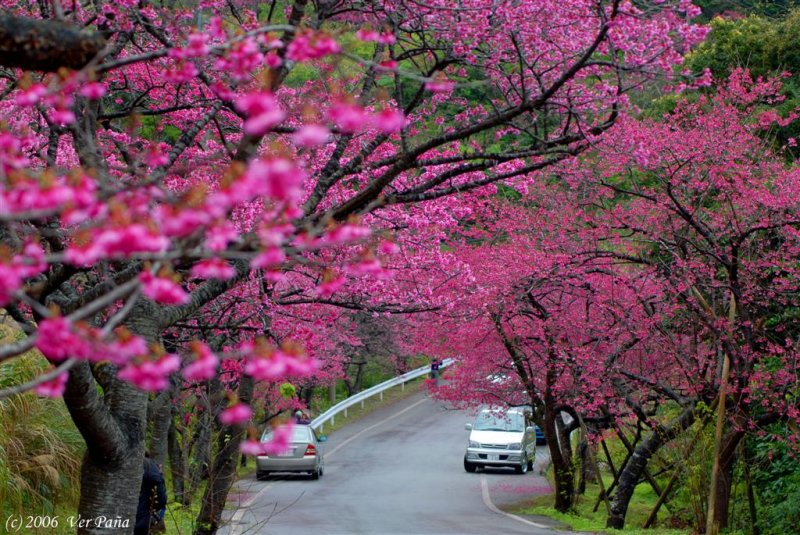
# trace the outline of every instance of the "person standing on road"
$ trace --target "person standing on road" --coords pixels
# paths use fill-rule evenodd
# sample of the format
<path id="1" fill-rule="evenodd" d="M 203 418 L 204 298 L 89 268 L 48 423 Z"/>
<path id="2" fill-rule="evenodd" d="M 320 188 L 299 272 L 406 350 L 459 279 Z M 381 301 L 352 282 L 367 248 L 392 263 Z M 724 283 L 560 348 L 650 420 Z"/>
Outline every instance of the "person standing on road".
<path id="1" fill-rule="evenodd" d="M 441 363 L 438 358 L 434 358 L 431 363 L 431 376 L 434 380 L 437 385 L 439 381 L 439 371 Z"/>
<path id="2" fill-rule="evenodd" d="M 149 458 L 149 453 L 145 452 L 144 470 L 138 504 L 134 535 L 148 535 L 151 531 L 151 523 L 161 510 L 165 509 L 167 501 L 166 488 L 163 475 L 157 464 Z"/>

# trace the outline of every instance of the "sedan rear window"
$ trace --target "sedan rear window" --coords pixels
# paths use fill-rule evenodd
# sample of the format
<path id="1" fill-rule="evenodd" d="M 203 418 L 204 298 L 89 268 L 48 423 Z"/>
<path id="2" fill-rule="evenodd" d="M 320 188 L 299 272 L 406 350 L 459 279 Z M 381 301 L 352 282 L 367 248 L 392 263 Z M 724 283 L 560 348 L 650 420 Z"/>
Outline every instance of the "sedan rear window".
<path id="1" fill-rule="evenodd" d="M 292 442 L 305 442 L 309 441 L 309 432 L 307 427 L 297 426 L 293 428 Z"/>
<path id="2" fill-rule="evenodd" d="M 309 428 L 305 426 L 294 426 L 292 430 L 292 435 L 291 442 L 310 442 L 309 432 Z M 273 433 L 271 428 L 267 428 L 262 436 L 261 441 L 264 442 L 270 442 L 273 438 Z"/>

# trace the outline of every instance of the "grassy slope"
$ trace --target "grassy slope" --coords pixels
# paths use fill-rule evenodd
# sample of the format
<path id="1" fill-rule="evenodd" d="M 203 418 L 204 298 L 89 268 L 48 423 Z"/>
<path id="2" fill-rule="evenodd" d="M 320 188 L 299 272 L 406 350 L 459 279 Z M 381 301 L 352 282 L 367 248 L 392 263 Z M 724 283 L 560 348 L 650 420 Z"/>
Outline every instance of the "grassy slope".
<path id="1" fill-rule="evenodd" d="M 591 512 L 599 494 L 599 486 L 594 484 L 588 484 L 585 494 L 578 497 L 574 513 L 568 514 L 560 513 L 553 508 L 554 498 L 552 494 L 541 495 L 533 498 L 530 502 L 519 507 L 514 513 L 547 516 L 571 526 L 572 530 L 615 534 L 636 535 L 684 535 L 691 532 L 684 529 L 673 529 L 658 527 L 645 530 L 641 528 L 657 500 L 657 496 L 651 488 L 646 484 L 639 485 L 636 489 L 626 517 L 626 528 L 622 531 L 605 529 L 606 515 L 605 505 L 601 502 L 597 512 Z M 611 484 L 612 478 L 605 474 L 603 479 L 606 489 Z M 659 514 L 659 518 L 665 518 L 669 514 L 666 508 L 662 507 Z"/>

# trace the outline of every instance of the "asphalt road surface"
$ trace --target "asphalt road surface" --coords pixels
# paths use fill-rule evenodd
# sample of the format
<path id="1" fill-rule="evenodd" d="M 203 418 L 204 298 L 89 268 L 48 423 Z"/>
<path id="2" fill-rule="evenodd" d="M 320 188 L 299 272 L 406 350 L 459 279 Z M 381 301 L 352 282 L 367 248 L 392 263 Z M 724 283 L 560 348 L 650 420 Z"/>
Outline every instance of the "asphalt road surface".
<path id="1" fill-rule="evenodd" d="M 225 516 L 228 525 L 219 531 L 226 535 L 275 534 L 353 535 L 516 534 L 553 534 L 545 519 L 515 516 L 502 511 L 503 506 L 549 490 L 549 485 L 539 472 L 547 460 L 547 448 L 538 448 L 534 470 L 520 476 L 508 468 L 466 473 L 462 463 L 468 433 L 463 426 L 473 420 L 470 413 L 450 409 L 422 394 L 416 394 L 407 399 L 379 410 L 337 431 L 324 443 L 325 463 L 324 475 L 316 482 L 305 475 L 276 475 L 265 481 L 258 481 L 252 476 L 237 483 L 231 494 Z"/>

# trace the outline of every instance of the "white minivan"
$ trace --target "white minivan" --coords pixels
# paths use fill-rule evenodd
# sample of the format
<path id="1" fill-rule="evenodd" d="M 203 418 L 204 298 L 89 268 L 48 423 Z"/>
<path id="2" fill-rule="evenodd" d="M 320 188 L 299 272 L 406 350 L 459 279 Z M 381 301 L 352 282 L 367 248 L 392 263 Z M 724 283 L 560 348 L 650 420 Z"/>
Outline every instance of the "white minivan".
<path id="1" fill-rule="evenodd" d="M 490 467 L 511 467 L 519 474 L 524 474 L 532 467 L 535 457 L 536 435 L 535 429 L 528 421 L 528 414 L 524 407 L 513 407 L 505 410 L 485 408 L 479 411 L 473 424 L 466 424 L 466 429 L 470 432 L 464 460 L 464 467 L 467 472 L 475 472 L 477 468 Z"/>

